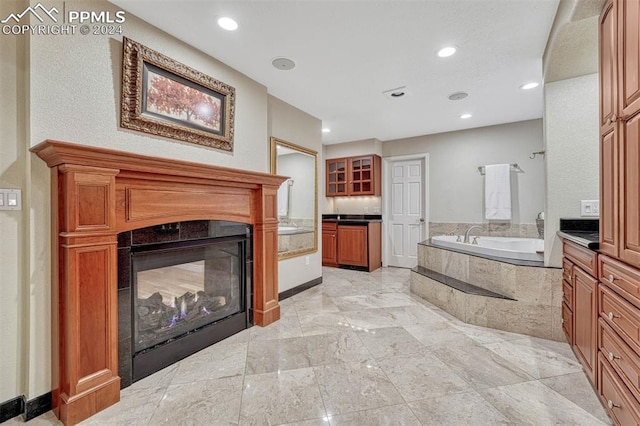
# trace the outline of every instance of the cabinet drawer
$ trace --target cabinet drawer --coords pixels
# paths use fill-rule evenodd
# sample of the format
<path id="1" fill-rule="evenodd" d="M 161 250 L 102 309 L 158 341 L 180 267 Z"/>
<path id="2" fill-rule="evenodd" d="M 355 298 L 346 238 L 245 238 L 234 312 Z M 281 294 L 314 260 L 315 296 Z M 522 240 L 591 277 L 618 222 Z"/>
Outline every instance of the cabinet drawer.
<path id="1" fill-rule="evenodd" d="M 598 290 L 600 311 L 600 317 L 604 319 L 636 352 L 640 353 L 640 311 L 635 307 L 624 300 L 614 292 L 603 285 L 600 285 Z"/>
<path id="2" fill-rule="evenodd" d="M 573 287 L 570 283 L 569 281 L 563 279 L 562 283 L 563 295 L 563 300 L 571 311 L 573 311 Z"/>
<path id="3" fill-rule="evenodd" d="M 336 231 L 337 229 L 337 222 L 322 222 L 322 230 L 325 231 Z"/>
<path id="4" fill-rule="evenodd" d="M 571 277 L 572 273 L 573 265 L 566 257 L 563 257 L 562 265 L 563 279 L 567 280 L 567 281 L 571 282 Z"/>
<path id="5" fill-rule="evenodd" d="M 626 297 L 632 303 L 640 308 L 640 270 L 632 268 L 622 263 L 605 256 L 600 256 L 600 272 L 599 279 L 607 285 Z"/>
<path id="6" fill-rule="evenodd" d="M 566 240 L 563 240 L 563 254 L 568 260 L 579 266 L 592 276 L 597 278 L 597 253 Z"/>
<path id="7" fill-rule="evenodd" d="M 573 345 L 573 313 L 565 303 L 563 303 L 562 308 L 562 327 L 565 334 L 569 343 Z"/>
<path id="8" fill-rule="evenodd" d="M 606 323 L 603 319 L 599 319 L 599 337 L 600 347 L 599 349 L 603 356 L 607 358 L 609 362 L 632 392 L 635 394 L 636 398 L 640 398 L 640 360 L 637 354 L 622 341 L 615 331 L 610 327 Z"/>
<path id="9" fill-rule="evenodd" d="M 599 396 L 616 425 L 640 425 L 640 409 L 638 402 L 621 381 L 619 377 L 616 373 L 610 366 L 602 354 L 599 354 L 598 387 Z"/>

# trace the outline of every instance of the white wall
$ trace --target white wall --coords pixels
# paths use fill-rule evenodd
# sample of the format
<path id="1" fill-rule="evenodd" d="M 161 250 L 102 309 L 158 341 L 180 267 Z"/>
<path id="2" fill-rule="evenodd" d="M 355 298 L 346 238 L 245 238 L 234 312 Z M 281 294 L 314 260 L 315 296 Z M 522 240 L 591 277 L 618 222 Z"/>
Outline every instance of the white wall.
<path id="1" fill-rule="evenodd" d="M 546 161 L 545 257 L 545 264 L 552 266 L 561 266 L 562 247 L 560 239 L 556 235 L 560 218 L 574 218 L 580 216 L 580 200 L 599 200 L 599 148 L 598 125 L 598 74 L 592 74 L 545 84 L 545 111 L 544 118 Z"/>
<path id="2" fill-rule="evenodd" d="M 526 121 L 384 142 L 382 143 L 383 157 L 389 157 L 421 153 L 429 153 L 429 174 L 427 183 L 429 190 L 429 217 L 431 222 L 457 223 L 484 223 L 484 178 L 478 171 L 478 166 L 501 163 L 518 163 L 525 173 L 512 173 L 512 182 L 516 185 L 512 189 L 513 223 L 534 223 L 538 213 L 544 210 L 544 176 L 543 161 L 538 157 L 532 160 L 529 156 L 543 147 L 543 131 L 542 120 Z"/>
<path id="3" fill-rule="evenodd" d="M 26 241 L 28 234 L 29 211 L 26 207 L 21 211 L 0 211 L 0 286 L 3 302 L 0 312 L 0 356 L 3 366 L 0 370 L 0 404 L 23 393 L 28 359 L 24 357 L 24 349 L 27 344 L 28 308 L 24 302 L 28 298 L 29 288 L 25 283 L 28 278 L 28 255 L 28 245 Z M 25 104 L 26 90 L 27 42 L 26 38 L 0 36 L 0 103 L 0 127 L 2 134 L 0 141 L 0 187 L 26 190 L 28 159 L 26 144 L 27 113 Z M 15 10 L 23 10 L 27 2 L 3 1 L 0 5 L 0 16 L 6 16 Z M 23 193 L 23 203 L 27 194 Z"/>
<path id="4" fill-rule="evenodd" d="M 235 87 L 236 92 L 235 141 L 233 154 L 119 129 L 122 42 L 120 36 L 5 36 L 0 36 L 0 100 L 0 123 L 3 134 L 0 140 L 0 187 L 23 188 L 23 212 L 0 212 L 0 229 L 2 236 L 0 247 L 1 284 L 5 305 L 0 309 L 1 335 L 0 355 L 6 368 L 0 369 L 0 403 L 22 395 L 30 399 L 51 391 L 51 351 L 50 315 L 51 295 L 50 262 L 50 180 L 47 165 L 27 150 L 47 138 L 150 155 L 265 172 L 269 171 L 269 148 L 268 95 L 265 87 L 227 66 L 127 13 L 124 27 L 125 35 L 157 51 Z M 298 111 L 295 119 L 274 120 L 274 135 L 321 150 L 320 121 Z M 280 275 L 297 282 L 286 283 L 281 290 L 321 276 L 321 255 L 313 254 L 310 266 L 302 267 L 293 259 Z M 65 8 L 116 12 L 117 8 L 107 1 L 91 0 L 84 1 L 66 0 Z M 17 3 L 4 1 L 0 2 L 0 16 L 23 10 L 29 2 Z M 62 10 L 62 1 L 47 3 Z M 306 272 L 300 275 L 298 268 Z"/>
<path id="5" fill-rule="evenodd" d="M 270 95 L 268 99 L 269 135 L 280 139 L 318 152 L 318 196 L 322 198 L 324 181 L 324 161 L 322 157 L 321 124 L 320 120 Z M 279 261 L 279 292 L 284 291 L 322 276 L 321 238 L 318 234 L 318 251 L 309 255 L 295 257 Z M 321 229 L 320 198 L 319 200 L 318 215 L 318 233 Z M 305 264 L 308 256 L 309 264 Z"/>

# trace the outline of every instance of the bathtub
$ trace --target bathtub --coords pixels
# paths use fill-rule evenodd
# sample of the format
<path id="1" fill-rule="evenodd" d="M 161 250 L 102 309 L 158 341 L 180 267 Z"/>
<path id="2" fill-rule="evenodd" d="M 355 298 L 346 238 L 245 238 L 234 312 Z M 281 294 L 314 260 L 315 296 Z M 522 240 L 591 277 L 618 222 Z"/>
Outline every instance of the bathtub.
<path id="1" fill-rule="evenodd" d="M 435 236 L 431 238 L 431 243 L 437 246 L 454 249 L 472 254 L 476 254 L 520 260 L 543 261 L 544 240 L 540 239 L 507 237 L 487 237 L 481 236 L 477 239 L 478 244 L 456 242 L 457 236 Z M 469 238 L 473 242 L 473 235 Z"/>

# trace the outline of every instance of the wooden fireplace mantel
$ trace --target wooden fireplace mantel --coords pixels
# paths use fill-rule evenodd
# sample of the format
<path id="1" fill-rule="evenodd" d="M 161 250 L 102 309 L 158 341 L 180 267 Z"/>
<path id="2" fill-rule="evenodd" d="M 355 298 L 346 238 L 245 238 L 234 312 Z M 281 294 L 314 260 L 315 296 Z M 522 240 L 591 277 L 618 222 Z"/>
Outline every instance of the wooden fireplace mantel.
<path id="1" fill-rule="evenodd" d="M 52 284 L 58 291 L 52 291 L 52 333 L 53 405 L 56 414 L 65 425 L 75 424 L 120 400 L 120 387 L 117 354 L 117 233 L 125 231 L 165 223 L 204 219 L 237 221 L 252 224 L 254 256 L 253 279 L 254 324 L 264 326 L 279 319 L 277 260 L 278 239 L 277 230 L 277 189 L 286 178 L 281 176 L 147 156 L 71 143 L 47 140 L 30 149 L 51 167 L 52 233 Z"/>

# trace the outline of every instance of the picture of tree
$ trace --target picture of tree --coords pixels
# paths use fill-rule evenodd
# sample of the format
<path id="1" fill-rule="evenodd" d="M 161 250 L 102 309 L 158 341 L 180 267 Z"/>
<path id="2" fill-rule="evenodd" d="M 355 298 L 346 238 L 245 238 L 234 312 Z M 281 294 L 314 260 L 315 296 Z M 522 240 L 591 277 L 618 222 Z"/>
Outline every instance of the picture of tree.
<path id="1" fill-rule="evenodd" d="M 147 79 L 146 108 L 148 112 L 159 114 L 169 118 L 183 121 L 191 125 L 201 126 L 211 131 L 221 132 L 221 100 L 202 91 L 148 70 Z"/>

